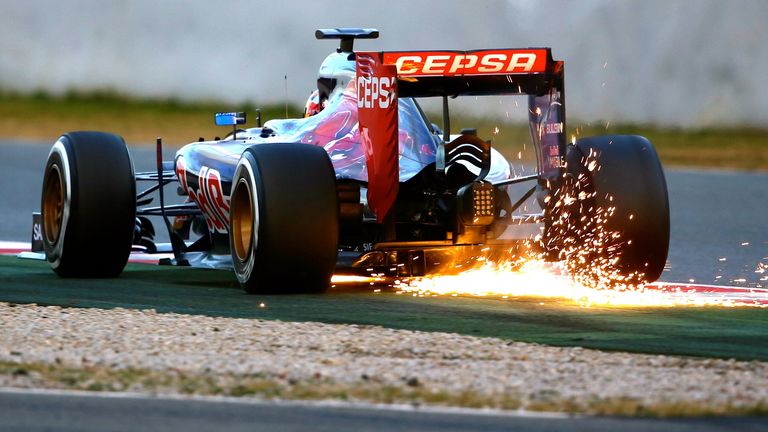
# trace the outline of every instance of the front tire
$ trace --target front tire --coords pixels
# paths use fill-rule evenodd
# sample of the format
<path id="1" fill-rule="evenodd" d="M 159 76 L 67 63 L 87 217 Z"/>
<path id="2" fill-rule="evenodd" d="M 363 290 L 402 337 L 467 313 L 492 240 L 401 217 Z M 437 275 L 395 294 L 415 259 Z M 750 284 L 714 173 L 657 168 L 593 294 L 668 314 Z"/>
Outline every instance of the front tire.
<path id="1" fill-rule="evenodd" d="M 60 137 L 50 151 L 45 170 L 41 202 L 43 242 L 47 261 L 58 275 L 64 277 L 116 277 L 121 273 L 127 262 L 131 249 L 136 221 L 136 189 L 133 165 L 124 140 L 116 135 L 100 132 L 70 132 Z"/>
<path id="2" fill-rule="evenodd" d="M 243 153 L 235 170 L 232 186 L 230 213 L 230 244 L 234 269 L 239 281 L 248 293 L 318 293 L 327 290 L 336 264 L 338 241 L 338 209 L 334 169 L 324 148 L 301 144 L 261 144 L 250 147 Z"/>

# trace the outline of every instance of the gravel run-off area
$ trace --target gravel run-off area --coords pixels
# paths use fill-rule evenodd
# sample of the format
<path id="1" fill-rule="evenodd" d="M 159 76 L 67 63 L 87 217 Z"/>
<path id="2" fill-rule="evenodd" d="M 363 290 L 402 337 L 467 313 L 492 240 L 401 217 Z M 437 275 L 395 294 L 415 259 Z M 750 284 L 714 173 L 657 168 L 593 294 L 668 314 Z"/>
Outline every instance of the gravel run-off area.
<path id="1" fill-rule="evenodd" d="M 396 330 L 372 326 L 302 323 L 156 313 L 152 310 L 62 308 L 0 303 L 0 387 L 58 388 L 163 393 L 202 394 L 291 399 L 330 399 L 351 401 L 440 405 L 630 415 L 768 414 L 768 363 L 607 352 L 571 347 L 553 347 L 492 338 L 481 338 L 445 333 Z"/>

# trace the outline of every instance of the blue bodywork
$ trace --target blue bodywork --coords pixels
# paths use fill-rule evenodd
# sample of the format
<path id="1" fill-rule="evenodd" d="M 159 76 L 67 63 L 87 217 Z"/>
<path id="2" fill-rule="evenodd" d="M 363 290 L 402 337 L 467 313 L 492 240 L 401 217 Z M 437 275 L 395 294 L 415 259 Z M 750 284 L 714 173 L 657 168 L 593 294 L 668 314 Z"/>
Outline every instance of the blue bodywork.
<path id="1" fill-rule="evenodd" d="M 230 189 L 235 167 L 243 151 L 250 146 L 265 143 L 302 143 L 324 147 L 332 162 L 337 178 L 358 181 L 364 186 L 368 179 L 365 155 L 359 136 L 356 87 L 351 79 L 349 84 L 337 87 L 329 96 L 322 111 L 314 115 L 298 119 L 270 120 L 261 128 L 253 128 L 237 132 L 235 140 L 231 136 L 219 141 L 207 141 L 191 143 L 179 150 L 176 155 L 176 172 L 182 186 L 198 204 L 209 221 L 209 227 L 219 232 L 227 232 L 215 228 L 210 222 L 210 216 L 205 204 L 196 199 L 200 194 L 201 185 L 200 178 L 206 176 L 221 182 L 222 202 L 218 211 L 222 220 L 227 220 Z M 399 101 L 399 180 L 404 183 L 435 162 L 438 145 L 441 138 L 413 99 L 404 98 Z M 510 178 L 509 164 L 501 154 L 492 150 L 491 169 L 485 180 L 494 182 Z M 216 190 L 212 190 L 211 196 L 205 198 L 209 201 L 216 201 Z"/>

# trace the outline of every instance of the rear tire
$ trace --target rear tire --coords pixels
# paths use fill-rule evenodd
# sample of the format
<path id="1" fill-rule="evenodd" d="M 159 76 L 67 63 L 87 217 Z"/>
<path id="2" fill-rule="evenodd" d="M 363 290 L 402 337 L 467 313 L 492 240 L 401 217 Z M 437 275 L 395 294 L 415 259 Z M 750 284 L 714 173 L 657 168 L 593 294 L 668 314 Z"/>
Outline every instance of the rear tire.
<path id="1" fill-rule="evenodd" d="M 127 262 L 130 253 L 136 222 L 136 189 L 133 165 L 123 138 L 112 134 L 99 132 L 70 132 L 60 137 L 50 151 L 44 174 L 41 204 L 43 243 L 47 260 L 55 272 L 61 277 L 116 277 L 121 273 Z"/>
<path id="2" fill-rule="evenodd" d="M 576 200 L 557 209 L 550 207 L 545 230 L 546 250 L 559 252 L 559 258 L 585 262 L 586 267 L 576 262 L 573 269 L 592 284 L 609 284 L 620 285 L 653 282 L 662 274 L 667 258 L 669 243 L 669 208 L 667 187 L 662 167 L 657 154 L 651 143 L 645 137 L 616 135 L 584 138 L 577 141 L 575 146 L 568 146 L 566 157 L 567 173 L 559 193 L 552 195 L 552 201 L 562 200 L 563 195 L 569 195 Z M 614 209 L 611 216 L 604 216 L 610 207 Z M 619 234 L 615 239 L 609 236 L 613 233 Z M 597 223 L 602 218 L 605 223 Z"/>
<path id="3" fill-rule="evenodd" d="M 301 144 L 259 144 L 251 147 L 244 152 L 235 170 L 232 186 L 230 213 L 230 244 L 235 274 L 248 293 L 318 293 L 327 290 L 336 264 L 339 222 L 334 169 L 324 148 Z"/>

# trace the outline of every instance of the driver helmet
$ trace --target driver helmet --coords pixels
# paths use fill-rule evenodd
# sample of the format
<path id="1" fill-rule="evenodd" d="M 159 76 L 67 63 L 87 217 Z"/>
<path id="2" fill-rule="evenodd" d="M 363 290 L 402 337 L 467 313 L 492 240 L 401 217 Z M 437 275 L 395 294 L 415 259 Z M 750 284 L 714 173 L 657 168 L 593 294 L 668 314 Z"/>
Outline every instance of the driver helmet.
<path id="1" fill-rule="evenodd" d="M 317 89 L 310 95 L 305 108 L 305 116 L 310 116 L 319 113 L 325 106 L 329 98 L 336 90 L 345 88 L 355 77 L 356 72 L 355 68 L 354 53 L 344 52 L 336 52 L 329 55 L 323 62 L 320 67 L 317 83 Z"/>

